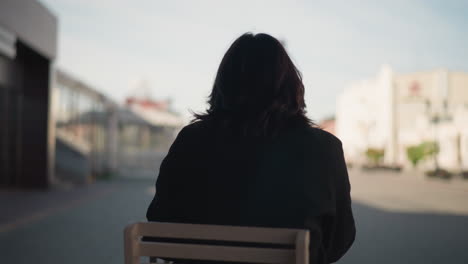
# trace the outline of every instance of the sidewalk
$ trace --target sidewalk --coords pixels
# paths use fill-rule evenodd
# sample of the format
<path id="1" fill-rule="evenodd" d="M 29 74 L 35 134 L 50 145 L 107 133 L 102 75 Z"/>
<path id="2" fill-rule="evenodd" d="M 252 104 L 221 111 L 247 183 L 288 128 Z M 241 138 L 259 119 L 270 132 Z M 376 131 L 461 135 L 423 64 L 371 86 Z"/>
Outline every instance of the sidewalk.
<path id="1" fill-rule="evenodd" d="M 375 207 L 395 211 L 427 212 L 440 213 L 447 213 L 461 215 L 468 215 L 468 181 L 460 179 L 445 180 L 424 178 L 417 175 L 412 175 L 407 172 L 395 173 L 397 172 L 365 172 L 358 169 L 349 170 L 353 199 Z"/>
<path id="2" fill-rule="evenodd" d="M 154 195 L 148 191 L 154 186 L 153 180 L 136 180 L 116 179 L 108 182 L 98 182 L 88 186 L 79 187 L 69 190 L 56 190 L 48 192 L 7 192 L 0 191 L 1 206 L 9 210 L 8 224 L 2 224 L 3 231 L 0 235 L 0 263 L 65 263 L 69 264 L 116 263 L 123 263 L 123 228 L 130 223 L 144 221 L 147 208 Z M 22 207 L 22 203 L 29 208 L 27 210 L 13 207 Z M 8 204 L 3 198 L 13 201 L 13 205 Z"/>
<path id="3" fill-rule="evenodd" d="M 54 189 L 42 191 L 34 190 L 8 190 L 0 189 L 0 210 L 3 214 L 0 214 L 0 233 L 12 230 L 18 227 L 43 218 L 54 213 L 80 204 L 91 199 L 93 199 L 111 192 L 115 189 L 113 182 L 97 182 L 92 184 L 72 187 L 68 189 Z"/>

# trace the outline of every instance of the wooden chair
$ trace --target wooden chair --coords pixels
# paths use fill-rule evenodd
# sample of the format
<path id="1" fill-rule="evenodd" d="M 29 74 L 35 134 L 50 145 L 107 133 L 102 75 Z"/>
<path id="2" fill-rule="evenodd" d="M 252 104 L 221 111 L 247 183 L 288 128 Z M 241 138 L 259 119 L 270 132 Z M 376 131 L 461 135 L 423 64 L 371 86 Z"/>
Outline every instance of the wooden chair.
<path id="1" fill-rule="evenodd" d="M 297 229 L 246 227 L 211 225 L 164 223 L 154 222 L 141 222 L 132 224 L 126 227 L 124 233 L 125 255 L 125 264 L 140 264 L 140 257 L 145 256 L 151 257 L 181 259 L 223 261 L 280 264 L 309 264 L 309 231 Z M 195 243 L 187 242 L 176 243 L 170 242 L 145 242 L 141 240 L 142 236 L 175 239 L 200 240 Z M 263 247 L 243 246 L 215 245 L 205 241 L 217 241 L 245 243 L 261 243 Z M 274 245 L 288 245 L 290 249 L 274 247 Z"/>

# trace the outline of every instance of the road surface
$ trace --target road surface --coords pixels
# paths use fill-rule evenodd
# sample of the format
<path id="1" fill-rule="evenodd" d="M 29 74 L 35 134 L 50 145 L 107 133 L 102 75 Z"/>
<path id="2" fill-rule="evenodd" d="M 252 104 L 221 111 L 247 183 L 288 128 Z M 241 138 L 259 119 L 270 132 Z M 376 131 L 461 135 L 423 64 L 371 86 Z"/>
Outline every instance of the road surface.
<path id="1" fill-rule="evenodd" d="M 68 263 L 72 264 L 113 263 L 123 263 L 123 228 L 126 224 L 144 219 L 146 208 L 153 196 L 153 179 L 123 180 L 121 179 L 67 191 L 58 191 L 42 193 L 0 192 L 2 211 L 10 214 L 0 217 L 0 263 Z M 464 213 L 468 204 L 468 191 L 458 186 L 435 183 L 428 184 L 419 180 L 406 180 L 400 176 L 374 174 L 366 176 L 358 171 L 350 171 L 353 186 L 354 210 L 357 226 L 357 239 L 349 252 L 339 263 L 348 264 L 399 263 L 423 264 L 432 263 L 468 263 L 468 213 Z"/>

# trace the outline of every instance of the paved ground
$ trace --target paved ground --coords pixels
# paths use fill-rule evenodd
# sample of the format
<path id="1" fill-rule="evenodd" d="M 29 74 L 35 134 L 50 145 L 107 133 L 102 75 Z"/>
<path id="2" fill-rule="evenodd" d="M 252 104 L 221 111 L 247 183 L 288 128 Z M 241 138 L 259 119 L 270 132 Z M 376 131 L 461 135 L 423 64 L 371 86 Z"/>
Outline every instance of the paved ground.
<path id="1" fill-rule="evenodd" d="M 468 215 L 468 180 L 464 180 L 457 178 L 451 180 L 433 179 L 423 179 L 421 175 L 417 176 L 408 172 L 399 173 L 391 172 L 364 173 L 358 169 L 350 170 L 350 178 L 352 185 L 352 193 L 354 200 L 375 207 L 397 212 L 411 212 L 464 215 Z"/>
<path id="2" fill-rule="evenodd" d="M 377 173 L 363 173 L 358 170 L 350 170 L 350 178 L 352 185 L 352 192 L 354 203 L 354 211 L 358 230 L 356 242 L 350 251 L 339 263 L 410 263 L 414 264 L 425 263 L 468 263 L 468 182 L 459 180 L 446 181 L 434 180 L 425 180 L 407 173 L 398 174 L 381 172 Z"/>
<path id="3" fill-rule="evenodd" d="M 0 217 L 0 263 L 119 263 L 123 263 L 122 229 L 128 223 L 144 219 L 146 208 L 152 197 L 153 180 L 147 179 L 119 180 L 95 184 L 89 187 L 64 191 L 23 193 L 19 192 L 0 192 L 0 210 L 10 215 Z M 350 251 L 339 263 L 357 264 L 368 263 L 451 263 L 468 263 L 468 213 L 464 213 L 468 203 L 468 193 L 461 184 L 449 184 L 434 182 L 424 182 L 393 175 L 377 174 L 367 175 L 354 170 L 350 172 L 353 187 L 354 209 L 358 232 L 356 242 Z"/>
<path id="4" fill-rule="evenodd" d="M 7 230 L 0 234 L 0 263 L 45 263 L 49 264 L 60 263 L 80 264 L 105 263 L 123 263 L 123 228 L 126 224 L 144 219 L 146 208 L 152 198 L 149 189 L 152 185 L 152 180 L 139 180 L 133 181 L 121 180 L 110 183 L 101 183 L 92 193 L 92 199 L 77 193 L 74 197 L 64 198 L 66 203 L 59 203 L 55 207 L 47 209 L 47 213 L 34 217 L 33 221 L 21 221 L 15 226 L 10 223 Z"/>

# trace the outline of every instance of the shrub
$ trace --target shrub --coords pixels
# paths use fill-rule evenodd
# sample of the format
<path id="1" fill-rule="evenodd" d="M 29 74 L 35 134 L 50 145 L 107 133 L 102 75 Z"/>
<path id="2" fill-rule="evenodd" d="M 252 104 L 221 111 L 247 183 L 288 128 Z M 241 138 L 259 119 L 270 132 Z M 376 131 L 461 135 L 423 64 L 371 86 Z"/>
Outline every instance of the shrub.
<path id="1" fill-rule="evenodd" d="M 373 148 L 368 148 L 366 152 L 366 155 L 369 161 L 375 166 L 379 165 L 381 162 L 384 156 L 384 151 L 383 149 Z"/>
<path id="2" fill-rule="evenodd" d="M 439 148 L 437 144 L 437 143 L 428 141 L 414 146 L 409 146 L 407 149 L 407 154 L 408 158 L 414 167 L 416 167 L 419 162 L 425 159 L 435 155 L 439 152 Z"/>

